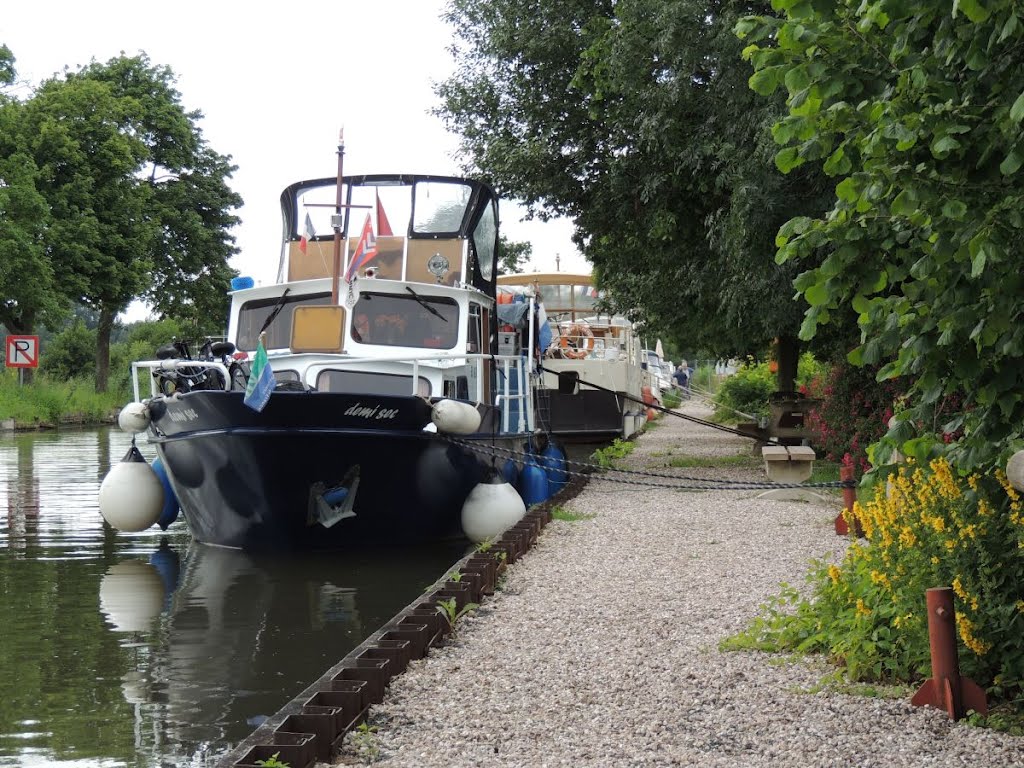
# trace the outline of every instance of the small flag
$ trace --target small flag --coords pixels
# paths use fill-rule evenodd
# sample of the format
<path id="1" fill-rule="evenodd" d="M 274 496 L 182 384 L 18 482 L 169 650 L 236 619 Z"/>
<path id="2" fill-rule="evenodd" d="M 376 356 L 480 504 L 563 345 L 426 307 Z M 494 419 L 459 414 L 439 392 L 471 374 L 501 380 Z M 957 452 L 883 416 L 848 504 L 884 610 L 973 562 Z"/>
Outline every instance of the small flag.
<path id="1" fill-rule="evenodd" d="M 272 369 L 269 363 L 262 337 L 260 337 L 246 388 L 244 404 L 255 411 L 260 412 L 264 409 L 276 384 Z"/>
<path id="2" fill-rule="evenodd" d="M 376 239 L 373 232 L 370 213 L 367 213 L 362 232 L 346 273 L 346 281 L 350 283 L 360 270 L 369 262 L 378 255 L 376 244 Z"/>
<path id="3" fill-rule="evenodd" d="M 379 236 L 393 236 L 393 232 L 383 207 L 379 198 L 379 194 L 376 194 L 377 227 Z"/>
<path id="4" fill-rule="evenodd" d="M 310 216 L 306 212 L 304 229 L 300 239 L 299 246 L 301 252 L 306 253 L 308 241 L 315 237 L 315 231 Z"/>

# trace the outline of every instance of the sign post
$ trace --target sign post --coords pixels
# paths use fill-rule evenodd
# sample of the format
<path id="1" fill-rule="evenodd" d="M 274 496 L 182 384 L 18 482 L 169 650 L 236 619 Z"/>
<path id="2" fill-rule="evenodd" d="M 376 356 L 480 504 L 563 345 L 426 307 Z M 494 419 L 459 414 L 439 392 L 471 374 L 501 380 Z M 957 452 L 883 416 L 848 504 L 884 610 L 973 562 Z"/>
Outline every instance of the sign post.
<path id="1" fill-rule="evenodd" d="M 19 368 L 19 386 L 23 384 L 25 368 L 37 368 L 39 359 L 39 337 L 35 335 L 7 335 L 6 340 L 6 351 L 5 358 L 6 368 Z"/>

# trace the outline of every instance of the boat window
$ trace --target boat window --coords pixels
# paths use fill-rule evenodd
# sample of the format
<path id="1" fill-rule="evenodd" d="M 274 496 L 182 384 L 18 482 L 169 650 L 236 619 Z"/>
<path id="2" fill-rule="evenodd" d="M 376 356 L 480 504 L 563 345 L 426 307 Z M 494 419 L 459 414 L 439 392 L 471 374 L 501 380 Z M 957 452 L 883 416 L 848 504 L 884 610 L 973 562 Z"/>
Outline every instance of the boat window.
<path id="1" fill-rule="evenodd" d="M 410 347 L 429 349 L 453 349 L 457 343 L 459 327 L 459 306 L 453 298 L 432 296 L 419 292 L 415 294 L 399 294 L 363 292 L 352 310 L 351 339 L 359 343 L 373 345 Z"/>
<path id="2" fill-rule="evenodd" d="M 413 229 L 416 234 L 453 234 L 460 231 L 471 197 L 472 189 L 468 184 L 434 181 L 422 181 L 415 184 L 413 220 Z"/>
<path id="3" fill-rule="evenodd" d="M 553 284 L 551 285 L 540 285 L 540 291 L 541 299 L 548 311 L 567 311 L 571 309 L 571 299 L 570 292 L 571 286 L 560 284 Z"/>
<path id="4" fill-rule="evenodd" d="M 319 391 L 382 395 L 406 396 L 412 394 L 412 376 L 350 370 L 324 370 L 317 376 L 317 387 Z M 429 380 L 422 376 L 418 378 L 416 394 L 423 397 L 428 397 L 432 394 Z"/>
<path id="5" fill-rule="evenodd" d="M 467 344 L 467 352 L 473 354 L 483 352 L 481 342 L 482 336 L 481 313 L 481 306 L 475 302 L 471 302 L 469 306 L 469 318 Z"/>
<path id="6" fill-rule="evenodd" d="M 574 291 L 574 304 L 577 312 L 591 313 L 596 305 L 598 298 L 598 291 L 592 285 L 578 285 L 573 287 Z"/>
<path id="7" fill-rule="evenodd" d="M 482 277 L 489 282 L 493 277 L 493 272 L 497 234 L 497 218 L 494 204 L 487 207 L 476 226 L 473 233 L 473 240 L 476 250 L 477 260 Z"/>
<path id="8" fill-rule="evenodd" d="M 292 316 L 296 306 L 326 305 L 331 303 L 331 293 L 317 293 L 319 294 L 291 295 L 285 297 L 283 306 L 267 330 L 266 349 L 279 349 L 289 347 L 291 339 Z M 263 299 L 256 299 L 243 303 L 239 313 L 237 336 L 235 340 L 236 348 L 243 351 L 251 351 L 256 349 L 259 333 L 265 321 L 277 307 L 280 297 L 272 297 Z"/>
<path id="9" fill-rule="evenodd" d="M 288 369 L 280 370 L 273 369 L 273 374 L 274 378 L 277 383 L 286 382 L 298 382 L 300 379 L 297 371 Z"/>

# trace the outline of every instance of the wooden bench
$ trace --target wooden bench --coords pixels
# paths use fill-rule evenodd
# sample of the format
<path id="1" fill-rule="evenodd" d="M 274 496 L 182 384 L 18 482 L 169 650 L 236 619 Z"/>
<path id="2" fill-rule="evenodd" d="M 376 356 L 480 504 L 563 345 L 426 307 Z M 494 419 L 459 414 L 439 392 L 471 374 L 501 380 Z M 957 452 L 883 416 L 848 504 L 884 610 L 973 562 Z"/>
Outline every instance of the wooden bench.
<path id="1" fill-rule="evenodd" d="M 767 477 L 773 482 L 791 484 L 804 482 L 810 478 L 816 456 L 814 450 L 807 446 L 764 446 L 762 451 Z"/>

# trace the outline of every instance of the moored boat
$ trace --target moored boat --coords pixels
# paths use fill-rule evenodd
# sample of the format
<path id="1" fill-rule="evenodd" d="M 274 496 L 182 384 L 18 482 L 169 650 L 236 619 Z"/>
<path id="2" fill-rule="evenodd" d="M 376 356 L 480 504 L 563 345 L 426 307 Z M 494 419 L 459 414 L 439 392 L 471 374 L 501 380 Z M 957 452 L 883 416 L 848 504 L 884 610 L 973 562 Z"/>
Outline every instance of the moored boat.
<path id="1" fill-rule="evenodd" d="M 499 354 L 495 280 L 498 236 L 498 200 L 488 185 L 469 179 L 422 175 L 343 176 L 339 176 L 294 183 L 282 192 L 283 236 L 278 282 L 262 287 L 242 278 L 234 281 L 226 341 L 204 345 L 204 355 L 186 355 L 180 342 L 162 349 L 156 360 L 134 362 L 138 424 L 145 427 L 191 532 L 201 542 L 245 549 L 335 547 L 373 540 L 404 540 L 460 534 L 460 514 L 470 492 L 507 461 L 504 449 L 517 458 L 546 447 L 536 430 L 532 395 L 534 323 L 525 322 Z"/>
<path id="2" fill-rule="evenodd" d="M 557 272 L 539 273 L 501 275 L 497 278 L 499 303 L 532 297 L 538 301 L 551 333 L 544 335 L 542 323 L 539 333 L 543 354 L 543 378 L 535 393 L 535 409 L 538 423 L 562 440 L 576 442 L 599 442 L 631 436 L 646 422 L 646 409 L 643 403 L 643 373 L 639 340 L 630 321 L 625 317 L 598 312 L 599 294 L 590 275 Z"/>

